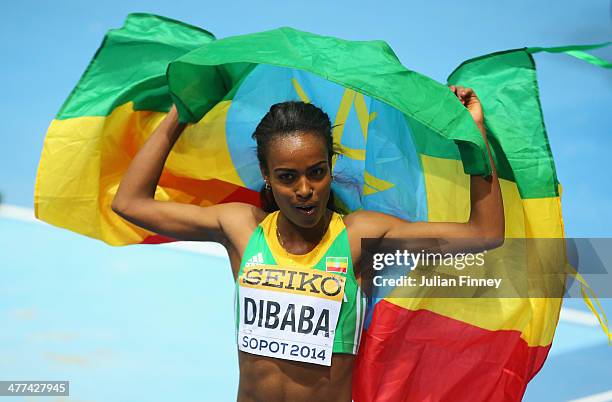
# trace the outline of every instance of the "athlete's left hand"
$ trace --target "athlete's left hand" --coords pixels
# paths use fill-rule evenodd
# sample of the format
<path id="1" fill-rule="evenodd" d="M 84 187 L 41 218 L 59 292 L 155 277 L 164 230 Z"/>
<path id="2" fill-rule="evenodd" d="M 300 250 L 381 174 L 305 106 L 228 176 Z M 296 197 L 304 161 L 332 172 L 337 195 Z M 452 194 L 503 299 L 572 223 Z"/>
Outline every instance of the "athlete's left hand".
<path id="1" fill-rule="evenodd" d="M 468 110 L 472 116 L 473 119 L 479 128 L 484 127 L 484 117 L 480 100 L 478 98 L 473 89 L 460 86 L 456 86 L 450 85 L 449 87 L 451 90 Z"/>

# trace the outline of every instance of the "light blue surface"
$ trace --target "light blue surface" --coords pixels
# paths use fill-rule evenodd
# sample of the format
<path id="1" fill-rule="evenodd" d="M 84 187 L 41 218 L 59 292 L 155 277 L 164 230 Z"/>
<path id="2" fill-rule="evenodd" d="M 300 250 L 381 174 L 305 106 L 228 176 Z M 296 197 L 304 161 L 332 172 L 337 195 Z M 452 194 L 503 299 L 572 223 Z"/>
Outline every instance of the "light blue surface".
<path id="1" fill-rule="evenodd" d="M 70 400 L 105 401 L 222 401 L 235 399 L 238 369 L 233 330 L 233 283 L 227 259 L 168 249 L 158 246 L 136 246 L 116 248 L 49 226 L 0 218 L 0 253 L 2 260 L 0 291 L 0 316 L 3 324 L 0 333 L 0 378 L 4 380 L 70 380 Z"/>

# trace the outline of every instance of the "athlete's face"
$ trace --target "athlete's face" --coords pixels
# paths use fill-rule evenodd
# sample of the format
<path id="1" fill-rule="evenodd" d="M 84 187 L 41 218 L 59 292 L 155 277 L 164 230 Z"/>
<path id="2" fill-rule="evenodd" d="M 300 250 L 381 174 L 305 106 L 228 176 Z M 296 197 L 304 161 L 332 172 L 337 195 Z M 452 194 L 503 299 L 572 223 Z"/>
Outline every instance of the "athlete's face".
<path id="1" fill-rule="evenodd" d="M 291 221 L 298 226 L 308 228 L 314 227 L 322 218 L 325 214 L 331 188 L 331 176 L 325 140 L 314 134 L 306 132 L 279 137 L 272 141 L 267 152 L 268 174 L 262 172 L 272 188 L 274 198 L 282 213 Z"/>

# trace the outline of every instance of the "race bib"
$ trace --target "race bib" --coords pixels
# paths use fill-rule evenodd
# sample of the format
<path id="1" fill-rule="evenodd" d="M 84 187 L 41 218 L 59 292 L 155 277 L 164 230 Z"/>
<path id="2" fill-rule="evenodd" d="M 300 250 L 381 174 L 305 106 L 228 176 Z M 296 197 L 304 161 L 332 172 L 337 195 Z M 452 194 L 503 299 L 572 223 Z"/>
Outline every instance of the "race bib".
<path id="1" fill-rule="evenodd" d="M 330 366 L 335 332 L 344 293 L 345 278 L 341 275 L 313 269 L 291 268 L 274 265 L 252 265 L 244 268 L 239 280 L 239 311 L 238 344 L 239 350 L 259 355 Z"/>

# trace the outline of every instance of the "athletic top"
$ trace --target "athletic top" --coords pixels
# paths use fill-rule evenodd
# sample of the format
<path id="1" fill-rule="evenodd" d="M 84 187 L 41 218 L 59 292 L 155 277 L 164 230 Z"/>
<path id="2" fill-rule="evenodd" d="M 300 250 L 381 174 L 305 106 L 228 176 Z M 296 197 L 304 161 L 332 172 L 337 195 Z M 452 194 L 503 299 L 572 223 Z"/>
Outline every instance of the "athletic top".
<path id="1" fill-rule="evenodd" d="M 341 215 L 334 212 L 326 232 L 318 245 L 309 253 L 302 255 L 290 254 L 280 244 L 277 237 L 277 220 L 279 211 L 272 212 L 260 223 L 251 236 L 243 255 L 236 283 L 236 318 L 237 338 L 239 349 L 246 352 L 286 359 L 329 365 L 332 353 L 342 353 L 357 354 L 365 313 L 365 298 L 358 284 L 354 273 L 347 232 Z M 327 353 L 314 345 L 326 343 L 324 337 L 328 338 Z M 342 282 L 344 290 L 343 295 L 338 284 Z M 333 346 L 330 338 L 333 332 Z"/>

